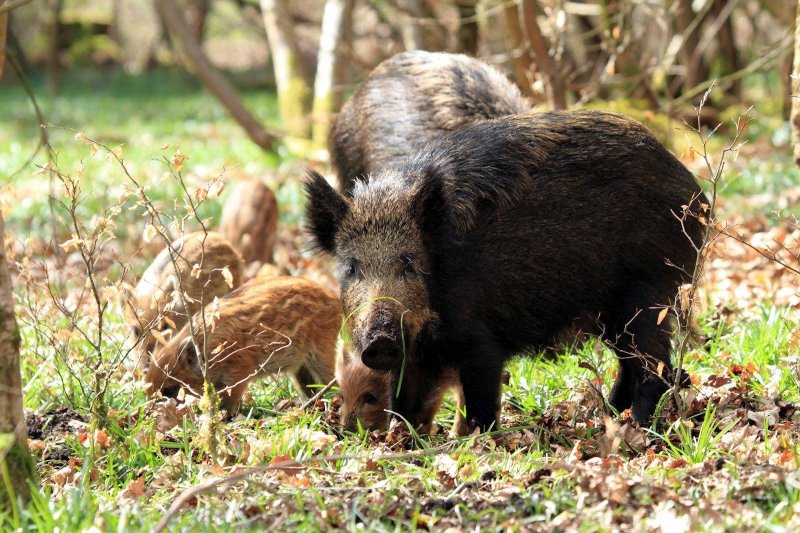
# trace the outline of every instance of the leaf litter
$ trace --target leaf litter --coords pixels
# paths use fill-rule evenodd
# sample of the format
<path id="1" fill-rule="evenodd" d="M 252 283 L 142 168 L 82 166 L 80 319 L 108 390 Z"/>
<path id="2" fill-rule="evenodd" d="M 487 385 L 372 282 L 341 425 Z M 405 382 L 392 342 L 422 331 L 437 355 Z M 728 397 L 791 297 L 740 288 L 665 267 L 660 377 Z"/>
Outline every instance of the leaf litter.
<path id="1" fill-rule="evenodd" d="M 143 416 L 117 420 L 141 446 L 157 446 L 158 467 L 144 466 L 122 485 L 117 498 L 120 505 L 133 502 L 163 510 L 181 491 L 208 480 L 223 479 L 249 467 L 262 468 L 238 482 L 188 499 L 185 508 L 200 513 L 221 513 L 235 503 L 240 520 L 274 527 L 313 523 L 320 528 L 346 528 L 391 523 L 404 527 L 460 530 L 476 526 L 530 530 L 577 530 L 592 526 L 621 531 L 653 530 L 674 531 L 735 529 L 773 523 L 790 529 L 800 527 L 800 416 L 793 397 L 786 397 L 783 375 L 788 367 L 796 381 L 800 347 L 800 276 L 758 252 L 776 253 L 792 266 L 800 255 L 800 229 L 784 222 L 772 227 L 766 215 L 730 217 L 728 225 L 738 238 L 719 238 L 708 260 L 703 289 L 718 318 L 732 328 L 755 316 L 764 301 L 793 312 L 778 364 L 758 365 L 722 352 L 712 363 L 691 372 L 691 386 L 681 392 L 689 420 L 681 422 L 671 402 L 666 404 L 654 429 L 632 423 L 629 411 L 612 417 L 593 385 L 573 390 L 568 400 L 549 402 L 543 413 L 532 412 L 504 402 L 501 430 L 491 435 L 474 435 L 454 440 L 441 428 L 430 437 L 419 437 L 397 422 L 387 431 L 344 436 L 336 424 L 338 399 L 330 393 L 303 411 L 293 399 L 264 418 L 237 417 L 226 426 L 221 457 L 216 460 L 196 449 L 184 433 L 201 424 L 194 400 L 162 400 L 149 405 Z M 28 416 L 31 449 L 38 458 L 43 484 L 57 491 L 83 482 L 100 483 L 100 468 L 84 469 L 85 457 L 78 449 L 92 447 L 95 454 L 111 453 L 121 442 L 103 430 L 90 430 L 85 415 L 62 408 Z M 338 287 L 329 262 L 303 253 L 305 240 L 299 227 L 285 226 L 280 229 L 275 254 L 278 273 L 306 276 L 334 289 Z M 43 243 L 27 242 L 24 247 L 14 242 L 15 282 L 25 284 L 48 279 L 38 264 L 22 264 L 28 250 L 48 250 Z M 99 256 L 100 271 L 110 268 L 116 257 L 129 253 L 131 244 L 111 243 Z M 44 262 L 67 273 L 80 274 L 79 260 L 44 254 Z M 704 416 L 713 411 L 712 444 L 700 442 Z M 91 302 L 75 297 L 74 309 L 92 313 Z M 177 151 L 172 165 L 184 164 Z M 147 244 L 136 243 L 136 250 L 149 249 Z"/>

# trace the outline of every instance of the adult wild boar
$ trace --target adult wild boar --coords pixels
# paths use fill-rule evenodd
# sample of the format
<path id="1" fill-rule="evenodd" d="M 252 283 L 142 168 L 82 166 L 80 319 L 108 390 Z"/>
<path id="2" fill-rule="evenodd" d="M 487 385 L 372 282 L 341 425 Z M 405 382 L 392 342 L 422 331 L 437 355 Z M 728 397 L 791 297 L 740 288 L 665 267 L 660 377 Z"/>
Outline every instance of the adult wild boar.
<path id="1" fill-rule="evenodd" d="M 672 376 L 669 328 L 658 322 L 659 305 L 669 305 L 693 268 L 703 228 L 697 218 L 705 198 L 690 172 L 638 122 L 616 114 L 582 111 L 506 117 L 478 123 L 441 136 L 421 148 L 406 164 L 356 184 L 352 200 L 339 195 L 314 171 L 306 182 L 308 227 L 318 248 L 336 256 L 353 353 L 371 368 L 391 370 L 391 410 L 418 427 L 428 425 L 425 407 L 450 370 L 457 370 L 463 392 L 468 428 L 486 430 L 498 422 L 503 364 L 513 354 L 550 345 L 565 331 L 589 324 L 617 351 L 620 367 L 609 401 L 618 411 L 632 406 L 633 417 L 641 423 L 650 419 Z"/>
<path id="2" fill-rule="evenodd" d="M 396 55 L 379 64 L 344 106 L 334 122 L 329 141 L 332 164 L 337 169 L 341 191 L 351 191 L 355 178 L 363 178 L 389 168 L 396 168 L 414 148 L 424 145 L 443 133 L 480 121 L 525 112 L 530 108 L 516 86 L 491 65 L 465 55 L 419 51 L 408 51 Z"/>

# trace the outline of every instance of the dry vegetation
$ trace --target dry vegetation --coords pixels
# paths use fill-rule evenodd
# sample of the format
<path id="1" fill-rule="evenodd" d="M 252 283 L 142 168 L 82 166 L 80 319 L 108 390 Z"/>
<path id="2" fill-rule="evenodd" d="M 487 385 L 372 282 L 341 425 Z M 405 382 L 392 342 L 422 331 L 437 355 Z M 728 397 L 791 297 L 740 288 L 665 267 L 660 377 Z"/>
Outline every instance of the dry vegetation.
<path id="1" fill-rule="evenodd" d="M 704 338 L 685 354 L 692 386 L 681 393 L 686 412 L 683 419 L 668 401 L 650 429 L 608 415 L 602 399 L 614 374 L 613 355 L 599 343 L 587 342 L 553 359 L 526 358 L 513 362 L 505 397 L 501 432 L 452 440 L 442 430 L 430 437 L 417 437 L 398 424 L 386 433 L 343 433 L 337 422 L 335 389 L 306 404 L 284 379 L 253 387 L 242 411 L 233 421 L 208 420 L 214 413 L 191 397 L 152 404 L 145 396 L 141 374 L 129 353 L 133 341 L 122 322 L 117 289 L 122 280 L 132 281 L 164 243 L 185 229 L 214 226 L 214 217 L 197 216 L 206 204 L 223 202 L 225 175 L 202 178 L 188 164 L 193 154 L 165 147 L 161 165 L 185 193 L 173 200 L 148 200 L 154 181 L 130 172 L 123 152 L 103 147 L 79 133 L 69 146 L 125 184 L 107 208 L 90 217 L 80 208 L 92 199 L 91 176 L 59 172 L 55 163 L 39 171 L 51 173 L 57 203 L 53 206 L 59 248 L 48 247 L 47 237 L 9 232 L 6 245 L 15 262 L 19 317 L 24 335 L 23 372 L 26 385 L 30 443 L 38 461 L 41 483 L 35 506 L 16 517 L 5 517 L 9 527 L 40 520 L 74 529 L 90 527 L 151 527 L 168 515 L 171 528 L 236 526 L 414 528 L 486 526 L 520 528 L 662 528 L 676 530 L 793 524 L 798 500 L 800 416 L 797 412 L 800 341 L 797 325 L 800 230 L 789 212 L 798 202 L 793 188 L 761 198 L 722 192 L 720 219 L 732 237 L 715 237 L 707 262 L 699 322 Z M 281 223 L 275 249 L 277 270 L 335 286 L 329 265 L 303 252 L 306 243 L 295 224 Z M 730 158 L 720 185 L 745 171 L 749 157 Z M 702 175 L 708 167 L 696 154 L 686 161 Z M 5 189 L 3 209 L 14 214 L 13 190 Z M 446 428 L 454 415 L 450 403 L 437 420 Z M 216 441 L 212 449 L 203 436 L 211 421 Z M 763 155 L 764 146 L 749 146 L 746 153 Z M 283 204 L 284 214 L 298 207 Z"/>
<path id="2" fill-rule="evenodd" d="M 681 58 L 666 55 L 670 31 L 661 23 L 664 13 L 647 2 L 608 2 L 622 8 L 603 17 L 604 27 L 581 34 L 592 45 L 556 42 L 550 51 L 574 50 L 576 62 L 588 66 L 567 79 L 574 102 L 631 113 L 658 132 L 716 198 L 701 280 L 680 312 L 692 310 L 696 330 L 677 337 L 690 385 L 662 405 L 651 428 L 631 424 L 628 413 L 610 415 L 604 401 L 616 370 L 614 353 L 594 339 L 549 357 L 537 354 L 511 362 L 499 432 L 453 439 L 442 429 L 429 436 L 417 436 L 398 423 L 386 432 L 344 431 L 338 423 L 339 399 L 333 386 L 306 402 L 287 378 L 274 376 L 251 386 L 237 417 L 224 420 L 213 397 L 149 400 L 121 302 L 125 282 L 133 286 L 159 251 L 183 233 L 220 229 L 225 201 L 254 177 L 274 190 L 279 210 L 274 246 L 257 253 L 270 273 L 303 276 L 336 290 L 331 263 L 309 254 L 300 226 L 303 204 L 297 179 L 306 163 L 286 148 L 264 153 L 251 144 L 218 105 L 184 75 L 157 69 L 141 77 L 82 68 L 69 51 L 58 97 L 41 100 L 48 127 L 50 148 L 28 161 L 40 137 L 24 90 L 0 85 L 0 151 L 0 208 L 7 221 L 5 248 L 11 260 L 17 313 L 23 341 L 21 358 L 29 441 L 39 473 L 31 504 L 0 515 L 2 530 L 126 530 L 400 529 L 619 530 L 794 530 L 800 526 L 800 173 L 790 160 L 773 62 L 787 46 L 785 19 L 754 1 L 744 1 L 733 19 L 758 57 L 751 72 L 699 61 L 705 73 L 696 86 L 681 87 Z M 212 59 L 230 55 L 264 64 L 264 32 L 253 30 L 253 10 L 234 11 L 234 2 L 213 2 L 216 12 L 206 44 Z M 352 54 L 354 78 L 402 45 L 404 35 L 391 23 L 399 13 L 371 3 L 357 7 L 370 23 L 356 24 Z M 493 5 L 482 42 L 485 53 L 511 64 L 521 51 L 506 49 L 501 4 Z M 699 133 L 680 125 L 680 115 L 695 119 L 689 104 L 701 96 L 717 68 L 725 86 L 711 96 L 718 109 L 732 103 L 732 110 L 703 114 Z M 243 100 L 268 126 L 279 126 L 275 94 L 245 90 Z M 459 17 L 455 8 L 444 1 L 436 13 L 444 24 L 424 26 L 426 40 L 448 35 Z M 558 9 L 548 7 L 542 19 L 544 34 L 576 37 L 577 15 L 567 18 L 570 32 L 558 33 Z M 530 93 L 544 99 L 546 78 L 560 73 L 530 72 Z M 314 39 L 318 19 L 295 21 L 304 44 Z M 450 427 L 456 409 L 450 400 L 436 419 L 441 428 Z M 636 44 L 656 27 L 661 32 L 642 50 Z M 743 101 L 758 102 L 746 120 L 739 117 Z M 254 277 L 262 265 L 255 261 L 245 267 L 245 276 Z M 91 61 L 109 57 L 108 49 L 97 45 Z M 718 13 L 704 20 L 707 28 L 725 20 Z M 276 221 L 253 208 L 252 220 Z M 733 120 L 714 132 L 719 117 Z M 248 28 L 228 40 L 226 30 Z M 588 101 L 613 94 L 627 98 Z M 670 56 L 674 65 L 651 60 Z"/>

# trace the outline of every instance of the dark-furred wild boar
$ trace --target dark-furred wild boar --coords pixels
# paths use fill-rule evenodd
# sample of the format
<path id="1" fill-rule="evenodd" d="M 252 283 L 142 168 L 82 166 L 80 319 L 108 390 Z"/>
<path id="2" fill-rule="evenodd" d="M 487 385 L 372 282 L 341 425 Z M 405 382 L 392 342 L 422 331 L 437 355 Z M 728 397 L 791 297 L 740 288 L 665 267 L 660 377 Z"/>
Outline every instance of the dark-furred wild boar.
<path id="1" fill-rule="evenodd" d="M 430 423 L 427 406 L 449 371 L 456 370 L 463 392 L 468 428 L 486 430 L 498 423 L 504 362 L 515 353 L 548 346 L 576 324 L 596 324 L 596 333 L 614 347 L 621 365 L 609 401 L 619 411 L 630 407 L 637 422 L 649 421 L 672 376 L 669 326 L 658 323 L 659 305 L 670 305 L 695 264 L 703 227 L 696 218 L 706 200 L 691 173 L 638 122 L 620 115 L 584 111 L 507 117 L 481 122 L 437 137 L 399 168 L 356 183 L 352 200 L 340 195 L 313 171 L 306 183 L 308 228 L 318 248 L 336 256 L 353 353 L 368 367 L 391 371 L 391 410 L 418 428 Z"/>
<path id="2" fill-rule="evenodd" d="M 379 64 L 343 107 L 332 128 L 329 144 L 333 166 L 337 169 L 341 191 L 351 191 L 355 178 L 362 178 L 399 165 L 412 150 L 429 142 L 439 135 L 479 121 L 525 112 L 530 108 L 517 87 L 491 65 L 465 55 L 419 51 L 399 53 Z"/>

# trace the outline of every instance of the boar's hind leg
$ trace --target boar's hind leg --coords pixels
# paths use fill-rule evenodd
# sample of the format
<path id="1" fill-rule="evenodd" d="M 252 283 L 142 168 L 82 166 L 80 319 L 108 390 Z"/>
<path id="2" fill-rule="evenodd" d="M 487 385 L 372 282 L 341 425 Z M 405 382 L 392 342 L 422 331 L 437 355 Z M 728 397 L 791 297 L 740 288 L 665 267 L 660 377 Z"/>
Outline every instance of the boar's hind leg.
<path id="1" fill-rule="evenodd" d="M 501 350 L 492 342 L 483 338 L 483 342 L 477 341 L 461 352 L 459 373 L 463 394 L 463 401 L 466 412 L 467 428 L 470 433 L 477 427 L 483 432 L 497 428 L 499 418 L 503 368 L 504 359 Z"/>
<path id="2" fill-rule="evenodd" d="M 659 297 L 666 292 L 649 289 L 632 289 L 627 299 L 636 305 L 621 305 L 622 311 L 606 322 L 606 330 L 602 338 L 612 345 L 619 359 L 619 372 L 609 398 L 610 404 L 619 411 L 632 407 L 633 418 L 641 424 L 649 423 L 657 404 L 672 382 L 672 366 L 670 360 L 670 332 L 666 323 L 658 324 L 658 309 L 650 309 L 654 302 L 665 301 Z"/>

